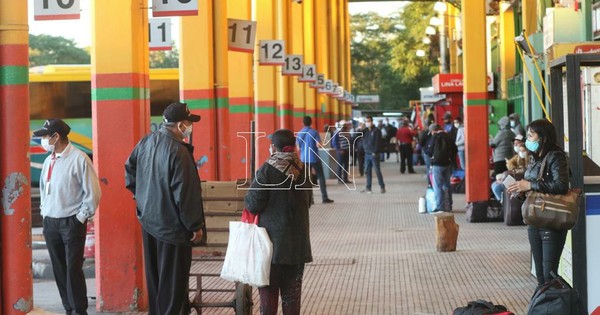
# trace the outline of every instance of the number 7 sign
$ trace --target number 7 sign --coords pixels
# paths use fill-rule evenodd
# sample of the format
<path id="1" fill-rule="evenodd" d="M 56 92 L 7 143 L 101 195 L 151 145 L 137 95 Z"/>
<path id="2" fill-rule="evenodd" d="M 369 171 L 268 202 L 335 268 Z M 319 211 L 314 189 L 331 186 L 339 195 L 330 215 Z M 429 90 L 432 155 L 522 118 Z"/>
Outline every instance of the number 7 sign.
<path id="1" fill-rule="evenodd" d="M 80 0 L 34 0 L 34 20 L 55 20 L 80 19 Z"/>

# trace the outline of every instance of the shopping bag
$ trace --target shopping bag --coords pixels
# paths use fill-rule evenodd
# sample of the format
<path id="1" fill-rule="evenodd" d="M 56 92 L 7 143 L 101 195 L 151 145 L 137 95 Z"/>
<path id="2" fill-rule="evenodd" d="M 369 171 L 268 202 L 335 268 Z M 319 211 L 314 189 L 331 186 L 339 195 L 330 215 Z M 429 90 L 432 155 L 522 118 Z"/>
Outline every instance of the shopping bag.
<path id="1" fill-rule="evenodd" d="M 270 269 L 272 257 L 273 247 L 265 228 L 257 226 L 257 216 L 255 222 L 251 223 L 232 221 L 229 224 L 229 239 L 223 266 L 220 276 L 225 280 L 240 282 L 257 287 L 269 286 Z"/>

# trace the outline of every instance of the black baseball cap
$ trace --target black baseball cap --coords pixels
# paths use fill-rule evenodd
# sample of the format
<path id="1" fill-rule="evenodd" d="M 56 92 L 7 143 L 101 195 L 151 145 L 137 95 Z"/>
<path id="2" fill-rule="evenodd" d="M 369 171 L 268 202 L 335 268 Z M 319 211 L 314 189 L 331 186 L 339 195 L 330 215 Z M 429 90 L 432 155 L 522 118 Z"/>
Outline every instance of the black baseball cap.
<path id="1" fill-rule="evenodd" d="M 49 135 L 52 135 L 57 132 L 60 136 L 64 137 L 68 135 L 71 129 L 63 120 L 59 119 L 50 119 L 45 121 L 43 127 L 33 132 L 33 136 L 38 137 Z"/>
<path id="2" fill-rule="evenodd" d="M 185 120 L 192 122 L 198 122 L 202 118 L 198 115 L 191 114 L 190 110 L 188 108 L 186 103 L 182 103 L 176 102 L 178 103 L 173 103 L 167 106 L 167 108 L 163 112 L 163 120 L 166 122 L 179 122 Z"/>

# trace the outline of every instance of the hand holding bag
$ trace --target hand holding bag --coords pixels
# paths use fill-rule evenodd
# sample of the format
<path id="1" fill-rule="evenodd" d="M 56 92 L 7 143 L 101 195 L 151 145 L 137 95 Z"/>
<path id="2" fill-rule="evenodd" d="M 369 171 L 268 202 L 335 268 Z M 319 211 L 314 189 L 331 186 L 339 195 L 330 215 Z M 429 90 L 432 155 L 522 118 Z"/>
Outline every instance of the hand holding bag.
<path id="1" fill-rule="evenodd" d="M 540 228 L 547 228 L 559 230 L 568 230 L 574 227 L 578 217 L 580 201 L 582 193 L 581 189 L 570 189 L 565 195 L 559 195 L 530 191 L 527 195 L 521 209 L 524 223 Z M 547 156 L 543 159 L 538 177 L 538 181 L 542 180 L 543 173 L 546 163 Z"/>
<path id="2" fill-rule="evenodd" d="M 228 245 L 222 270 L 220 275 L 223 279 L 240 282 L 257 287 L 269 286 L 270 270 L 273 250 L 273 246 L 265 228 L 257 226 L 258 220 L 258 214 L 252 223 L 233 221 L 229 223 L 229 236 Z"/>

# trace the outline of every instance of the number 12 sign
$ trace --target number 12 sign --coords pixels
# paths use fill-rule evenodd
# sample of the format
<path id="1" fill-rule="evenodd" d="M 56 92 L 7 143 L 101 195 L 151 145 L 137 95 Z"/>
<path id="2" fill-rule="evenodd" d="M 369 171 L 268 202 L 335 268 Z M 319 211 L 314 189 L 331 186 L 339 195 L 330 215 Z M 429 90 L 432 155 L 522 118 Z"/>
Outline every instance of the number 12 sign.
<path id="1" fill-rule="evenodd" d="M 254 50 L 256 31 L 256 21 L 251 21 L 235 19 L 228 19 L 228 50 L 233 51 L 245 52 L 252 53 Z"/>
<path id="2" fill-rule="evenodd" d="M 80 19 L 80 0 L 34 0 L 34 20 L 55 20 Z"/>
<path id="3" fill-rule="evenodd" d="M 281 40 L 259 40 L 259 65 L 285 65 L 285 41 Z"/>
<path id="4" fill-rule="evenodd" d="M 198 15 L 198 0 L 152 0 L 153 12 L 153 17 L 180 16 L 193 16 Z"/>

